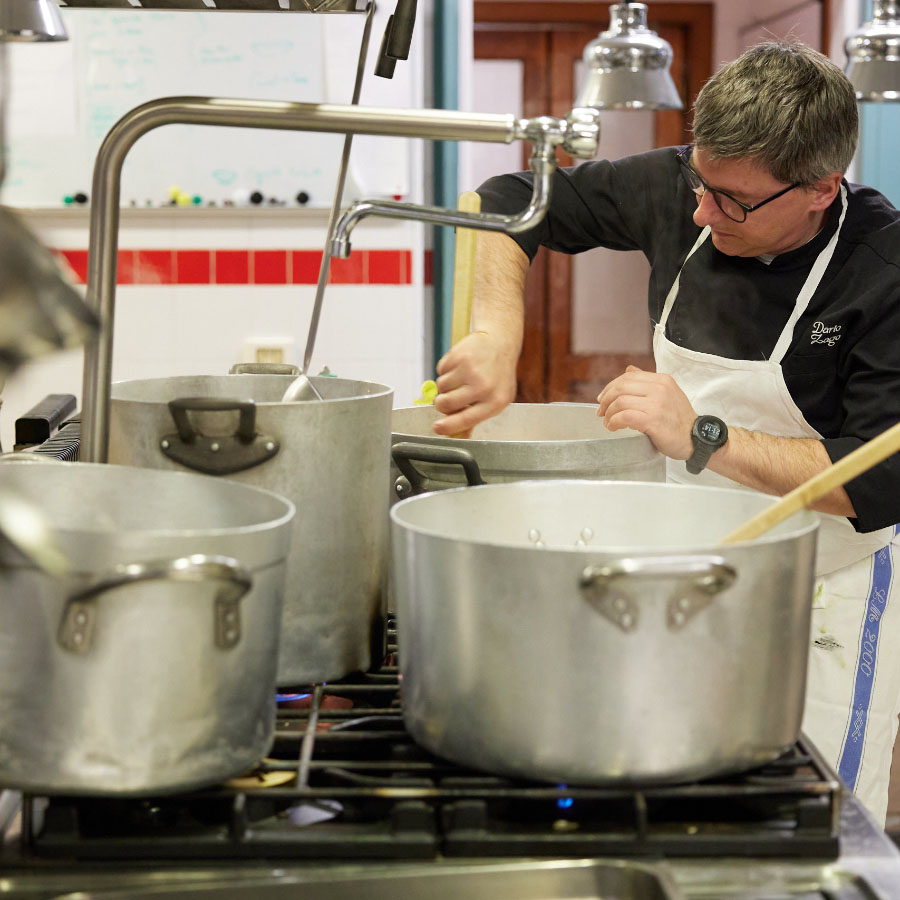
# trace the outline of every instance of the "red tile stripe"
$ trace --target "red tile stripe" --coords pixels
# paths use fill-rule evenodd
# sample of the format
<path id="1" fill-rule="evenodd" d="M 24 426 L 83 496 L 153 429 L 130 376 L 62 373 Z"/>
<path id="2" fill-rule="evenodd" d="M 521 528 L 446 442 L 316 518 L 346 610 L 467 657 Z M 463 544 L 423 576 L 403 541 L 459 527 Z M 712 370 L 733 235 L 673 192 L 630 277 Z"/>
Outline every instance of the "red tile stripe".
<path id="1" fill-rule="evenodd" d="M 156 249 L 152 250 L 128 249 L 118 251 L 117 284 L 190 284 L 194 285 L 245 284 L 266 285 L 317 284 L 322 250 L 250 249 Z M 411 285 L 412 253 L 404 249 L 354 250 L 348 259 L 332 259 L 328 284 L 366 284 Z M 79 249 L 61 249 L 56 251 L 68 264 L 76 280 L 83 285 L 87 281 L 88 251 Z M 425 274 L 430 273 L 431 252 L 426 251 Z"/>

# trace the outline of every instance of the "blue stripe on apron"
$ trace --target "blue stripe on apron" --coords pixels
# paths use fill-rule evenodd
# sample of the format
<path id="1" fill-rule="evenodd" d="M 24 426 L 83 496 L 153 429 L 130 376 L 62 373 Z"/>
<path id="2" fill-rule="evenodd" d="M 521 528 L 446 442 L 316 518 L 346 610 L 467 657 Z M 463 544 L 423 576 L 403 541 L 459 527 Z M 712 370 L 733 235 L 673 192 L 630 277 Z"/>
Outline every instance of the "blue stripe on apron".
<path id="1" fill-rule="evenodd" d="M 865 618 L 860 639 L 850 719 L 838 765 L 838 774 L 851 790 L 855 787 L 861 763 L 876 666 L 880 625 L 890 591 L 892 578 L 892 564 L 891 549 L 889 545 L 873 554 L 873 568 Z"/>

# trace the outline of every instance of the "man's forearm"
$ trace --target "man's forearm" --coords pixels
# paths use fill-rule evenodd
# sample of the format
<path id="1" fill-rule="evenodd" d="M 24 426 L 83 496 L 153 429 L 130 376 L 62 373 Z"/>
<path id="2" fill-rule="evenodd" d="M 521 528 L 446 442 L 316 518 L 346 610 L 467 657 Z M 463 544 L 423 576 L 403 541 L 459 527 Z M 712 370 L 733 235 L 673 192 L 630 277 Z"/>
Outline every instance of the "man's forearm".
<path id="1" fill-rule="evenodd" d="M 432 424 L 436 434 L 466 434 L 479 423 L 497 414 L 516 398 L 516 369 L 524 332 L 524 283 L 529 264 L 528 257 L 511 238 L 501 233 L 481 232 L 478 237 L 477 259 L 471 333 L 461 339 L 439 360 L 436 368 L 438 395 L 434 401 L 435 409 L 445 417 Z"/>
<path id="2" fill-rule="evenodd" d="M 708 465 L 710 470 L 754 489 L 774 495 L 786 494 L 830 465 L 831 461 L 821 442 L 814 439 L 784 438 L 738 428 L 729 428 L 728 439 L 725 445 L 713 454 Z M 855 518 L 855 512 L 849 497 L 843 488 L 836 488 L 813 505 L 817 511 Z"/>
<path id="3" fill-rule="evenodd" d="M 517 360 L 521 350 L 524 328 L 524 286 L 529 264 L 528 257 L 508 235 L 495 232 L 479 232 L 477 242 L 476 273 L 471 331 L 488 333 L 503 348 L 503 352 Z"/>

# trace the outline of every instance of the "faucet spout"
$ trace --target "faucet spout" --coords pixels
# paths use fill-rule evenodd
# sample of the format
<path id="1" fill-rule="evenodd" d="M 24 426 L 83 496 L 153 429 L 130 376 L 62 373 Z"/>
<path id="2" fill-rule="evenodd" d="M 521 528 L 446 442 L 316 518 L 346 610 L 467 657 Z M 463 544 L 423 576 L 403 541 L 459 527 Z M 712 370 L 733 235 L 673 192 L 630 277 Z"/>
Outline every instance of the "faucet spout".
<path id="1" fill-rule="evenodd" d="M 358 200 L 343 214 L 335 229 L 330 246 L 331 257 L 347 258 L 351 252 L 350 233 L 363 218 L 374 216 L 420 221 L 432 224 L 511 233 L 526 231 L 541 221 L 549 205 L 552 175 L 556 168 L 555 147 L 560 146 L 572 155 L 589 158 L 595 155 L 599 139 L 599 119 L 595 110 L 574 108 L 564 121 L 546 116 L 518 122 L 517 137 L 531 141 L 535 147 L 529 164 L 534 177 L 532 198 L 524 210 L 514 216 L 485 213 L 467 213 L 455 209 L 376 199 Z"/>
<path id="2" fill-rule="evenodd" d="M 432 224 L 511 233 L 519 233 L 536 225 L 545 215 L 550 200 L 552 175 L 555 170 L 552 144 L 541 142 L 535 148 L 529 164 L 534 176 L 532 197 L 527 207 L 520 213 L 513 215 L 465 212 L 453 209 L 385 200 L 359 200 L 343 215 L 337 224 L 331 244 L 332 257 L 347 258 L 350 254 L 350 232 L 364 217 L 373 216 L 420 221 Z"/>

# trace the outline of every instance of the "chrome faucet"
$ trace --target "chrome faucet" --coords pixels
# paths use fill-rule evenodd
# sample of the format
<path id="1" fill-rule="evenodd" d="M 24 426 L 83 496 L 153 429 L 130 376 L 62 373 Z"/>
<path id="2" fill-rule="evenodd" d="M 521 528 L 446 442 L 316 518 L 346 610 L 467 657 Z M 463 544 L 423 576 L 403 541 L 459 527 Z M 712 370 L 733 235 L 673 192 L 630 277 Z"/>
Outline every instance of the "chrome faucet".
<path id="1" fill-rule="evenodd" d="M 595 110 L 575 109 L 564 119 L 545 117 L 518 119 L 511 115 L 466 113 L 457 111 L 404 109 L 199 97 L 171 97 L 150 101 L 126 113 L 109 131 L 99 149 L 93 173 L 87 288 L 87 302 L 100 320 L 100 332 L 85 348 L 81 458 L 89 462 L 106 462 L 108 454 L 109 415 L 121 173 L 126 156 L 137 139 L 156 127 L 169 124 L 192 124 L 407 137 L 436 140 L 465 140 L 507 143 L 525 139 L 535 144 L 530 168 L 536 175 L 531 202 L 521 215 L 509 217 L 384 201 L 361 201 L 348 212 L 334 233 L 339 257 L 349 254 L 348 232 L 362 216 L 375 215 L 492 230 L 522 231 L 541 220 L 549 202 L 551 177 L 555 166 L 554 147 L 559 146 L 574 156 L 589 157 L 595 155 L 599 138 L 599 120 Z"/>
<path id="2" fill-rule="evenodd" d="M 347 258 L 350 252 L 349 234 L 362 218 L 369 216 L 409 219 L 433 224 L 516 233 L 528 230 L 544 217 L 550 197 L 550 183 L 555 167 L 555 147 L 560 146 L 571 155 L 589 159 L 596 154 L 599 138 L 599 119 L 596 109 L 573 109 L 564 121 L 550 116 L 517 121 L 515 132 L 510 140 L 527 140 L 535 146 L 529 164 L 534 176 L 533 194 L 527 209 L 516 215 L 502 215 L 483 213 L 467 213 L 450 209 L 384 200 L 361 200 L 354 203 L 338 222 L 331 244 L 331 252 L 334 257 Z"/>

